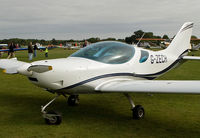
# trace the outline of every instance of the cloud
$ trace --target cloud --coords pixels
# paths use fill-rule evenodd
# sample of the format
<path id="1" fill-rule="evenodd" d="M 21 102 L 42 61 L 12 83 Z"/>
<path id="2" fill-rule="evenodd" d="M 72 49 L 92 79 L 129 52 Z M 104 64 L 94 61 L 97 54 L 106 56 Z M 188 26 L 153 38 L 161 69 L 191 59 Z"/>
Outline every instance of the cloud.
<path id="1" fill-rule="evenodd" d="M 194 34 L 198 36 L 200 35 L 200 31 L 200 26 L 198 17 L 200 1 L 196 0 L 191 1 L 185 0 L 175 0 L 177 1 L 169 0 L 162 1 L 152 0 L 147 1 L 135 0 L 83 0 L 56 0 L 36 0 L 32 1 L 22 0 L 0 0 L 1 5 L 0 14 L 0 39 L 15 37 L 30 38 L 43 38 L 50 39 L 55 38 L 60 39 L 64 39 L 68 38 L 81 39 L 92 36 L 105 37 L 114 37 L 123 38 L 130 35 L 136 30 L 141 29 L 145 31 L 151 31 L 159 35 L 168 34 L 172 36 L 176 33 L 182 24 L 187 21 L 192 21 L 196 24 Z"/>

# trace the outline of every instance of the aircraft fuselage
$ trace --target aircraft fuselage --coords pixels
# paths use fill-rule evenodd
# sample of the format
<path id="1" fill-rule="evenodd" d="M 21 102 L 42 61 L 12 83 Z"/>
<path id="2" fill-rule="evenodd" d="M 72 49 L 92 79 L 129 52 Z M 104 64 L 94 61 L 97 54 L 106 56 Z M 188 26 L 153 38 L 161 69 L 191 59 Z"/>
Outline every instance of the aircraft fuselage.
<path id="1" fill-rule="evenodd" d="M 170 69 L 174 67 L 179 63 L 179 59 L 177 57 L 173 57 L 168 55 L 165 55 L 162 51 L 158 52 L 147 50 L 140 49 L 135 47 L 135 54 L 132 59 L 125 63 L 121 64 L 108 64 L 84 58 L 78 57 L 71 57 L 59 59 L 48 60 L 38 61 L 31 63 L 31 65 L 47 65 L 52 66 L 53 69 L 47 72 L 41 73 L 32 72 L 31 76 L 28 76 L 32 83 L 38 86 L 46 89 L 50 91 L 59 93 L 60 92 L 69 94 L 92 93 L 97 93 L 95 90 L 96 87 L 104 83 L 115 79 L 124 80 L 135 80 L 150 79 L 154 79 L 170 70 Z M 142 50 L 148 52 L 148 56 L 145 62 L 141 61 Z"/>

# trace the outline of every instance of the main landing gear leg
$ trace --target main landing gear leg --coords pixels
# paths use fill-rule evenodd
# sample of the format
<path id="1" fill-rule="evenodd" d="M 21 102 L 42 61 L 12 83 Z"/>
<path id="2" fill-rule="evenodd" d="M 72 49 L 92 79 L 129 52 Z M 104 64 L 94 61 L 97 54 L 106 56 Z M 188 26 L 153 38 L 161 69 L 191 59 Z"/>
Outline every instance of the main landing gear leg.
<path id="1" fill-rule="evenodd" d="M 140 105 L 136 105 L 136 107 L 131 97 L 128 93 L 124 93 L 124 94 L 128 99 L 131 105 L 132 109 L 132 111 L 133 119 L 137 119 L 138 120 L 144 117 L 145 111 L 144 113 L 144 108 Z"/>
<path id="2" fill-rule="evenodd" d="M 49 125 L 59 125 L 61 123 L 62 119 L 61 115 L 58 113 L 54 111 L 50 111 L 46 112 L 45 109 L 53 102 L 61 95 L 57 95 L 57 96 L 44 106 L 41 106 L 41 111 L 43 114 L 43 118 L 44 118 L 46 123 Z"/>

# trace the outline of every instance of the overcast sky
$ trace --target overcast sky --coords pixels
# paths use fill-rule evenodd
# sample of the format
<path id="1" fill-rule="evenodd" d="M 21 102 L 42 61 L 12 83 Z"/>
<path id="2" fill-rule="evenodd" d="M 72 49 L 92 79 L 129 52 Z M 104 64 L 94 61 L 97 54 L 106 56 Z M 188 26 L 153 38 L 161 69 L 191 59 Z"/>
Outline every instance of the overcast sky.
<path id="1" fill-rule="evenodd" d="M 176 34 L 176 33 L 184 22 L 191 21 L 195 24 L 193 31 L 193 35 L 200 37 L 200 0 L 31 0 L 0 0 L 0 39 L 17 38 L 51 39 L 53 38 L 58 39 L 84 39 L 92 37 L 108 38 L 106 37 L 124 38 L 133 34 L 134 31 L 141 29 L 144 31 L 150 31 L 157 35 L 162 35 L 166 34 L 171 37 Z"/>

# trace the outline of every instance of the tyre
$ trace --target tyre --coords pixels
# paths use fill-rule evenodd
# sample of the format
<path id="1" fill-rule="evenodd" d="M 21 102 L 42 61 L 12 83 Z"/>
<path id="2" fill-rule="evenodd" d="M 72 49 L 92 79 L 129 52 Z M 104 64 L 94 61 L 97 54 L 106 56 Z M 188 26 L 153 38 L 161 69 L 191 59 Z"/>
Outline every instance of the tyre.
<path id="1" fill-rule="evenodd" d="M 141 105 L 137 105 L 132 109 L 133 115 L 133 119 L 137 119 L 138 120 L 144 118 L 145 112 L 144 113 L 144 109 Z"/>
<path id="2" fill-rule="evenodd" d="M 47 115 L 50 117 L 46 118 L 45 119 L 46 124 L 51 125 L 59 125 L 62 121 L 62 116 L 58 113 L 54 111 L 50 111 L 46 113 L 48 114 Z"/>
<path id="3" fill-rule="evenodd" d="M 68 105 L 73 106 L 74 106 L 79 104 L 79 100 L 78 95 L 70 95 L 67 102 L 68 102 Z"/>

